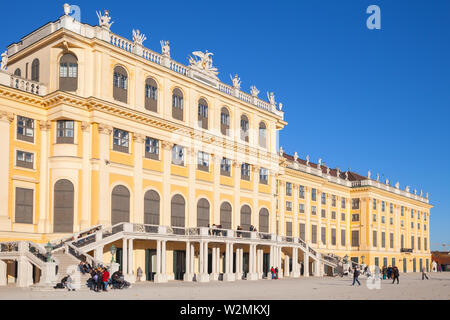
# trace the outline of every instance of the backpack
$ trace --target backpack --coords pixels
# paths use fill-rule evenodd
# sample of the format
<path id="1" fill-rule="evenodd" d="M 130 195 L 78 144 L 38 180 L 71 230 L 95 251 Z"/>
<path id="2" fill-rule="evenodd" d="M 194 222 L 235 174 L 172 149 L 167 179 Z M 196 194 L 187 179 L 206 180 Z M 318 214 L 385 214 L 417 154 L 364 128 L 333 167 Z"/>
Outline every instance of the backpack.
<path id="1" fill-rule="evenodd" d="M 358 277 L 360 275 L 360 271 L 359 270 L 355 270 L 355 277 Z"/>

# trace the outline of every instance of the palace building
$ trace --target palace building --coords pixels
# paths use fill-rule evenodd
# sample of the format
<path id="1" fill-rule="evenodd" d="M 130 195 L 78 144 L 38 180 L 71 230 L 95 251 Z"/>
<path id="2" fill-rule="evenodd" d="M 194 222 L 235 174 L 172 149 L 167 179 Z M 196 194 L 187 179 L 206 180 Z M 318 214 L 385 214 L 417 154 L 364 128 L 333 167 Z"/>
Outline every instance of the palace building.
<path id="1" fill-rule="evenodd" d="M 329 168 L 320 160 L 316 163 L 285 154 L 277 145 L 277 133 L 287 125 L 281 103 L 277 105 L 273 93 L 267 95 L 269 101 L 259 98 L 259 90 L 253 85 L 250 94 L 241 91 L 238 75 L 228 85 L 220 81 L 210 52 L 195 51 L 186 66 L 171 59 L 169 41 L 161 41 L 162 54 L 144 47 L 145 35 L 134 29 L 132 41 L 112 33 L 109 12 L 98 13 L 99 25 L 93 26 L 82 23 L 70 15 L 71 7 L 65 4 L 63 16 L 10 45 L 3 55 L 0 76 L 0 150 L 6 151 L 0 160 L 0 285 L 15 281 L 18 286 L 49 285 L 66 274 L 66 268 L 83 260 L 120 269 L 133 282 L 141 269 L 143 273 L 142 280 L 161 282 L 176 280 L 207 282 L 216 280 L 233 281 L 242 279 L 253 280 L 265 278 L 272 266 L 280 268 L 280 276 L 291 277 L 330 274 L 348 259 L 354 263 L 380 266 L 397 265 L 402 272 L 415 272 L 430 265 L 429 234 L 430 205 L 427 195 L 384 182 L 352 172 Z"/>

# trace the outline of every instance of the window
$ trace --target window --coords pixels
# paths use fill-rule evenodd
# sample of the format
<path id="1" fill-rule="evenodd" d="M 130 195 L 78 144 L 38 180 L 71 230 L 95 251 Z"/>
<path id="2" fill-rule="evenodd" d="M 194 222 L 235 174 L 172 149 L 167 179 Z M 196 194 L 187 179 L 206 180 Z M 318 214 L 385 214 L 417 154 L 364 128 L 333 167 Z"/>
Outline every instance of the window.
<path id="1" fill-rule="evenodd" d="M 292 202 L 290 201 L 286 201 L 286 211 L 287 211 L 291 212 L 292 210 Z"/>
<path id="2" fill-rule="evenodd" d="M 382 212 L 385 212 L 385 203 L 386 202 L 382 201 Z"/>
<path id="3" fill-rule="evenodd" d="M 247 116 L 243 115 L 241 116 L 240 127 L 240 132 L 241 140 L 246 141 L 244 142 L 249 142 L 249 122 Z"/>
<path id="4" fill-rule="evenodd" d="M 345 213 L 341 213 L 341 221 L 345 221 L 346 219 L 346 214 Z"/>
<path id="5" fill-rule="evenodd" d="M 331 229 L 331 245 L 335 246 L 336 244 L 336 229 L 332 228 L 334 229 Z"/>
<path id="6" fill-rule="evenodd" d="M 221 110 L 221 133 L 224 135 L 229 136 L 230 124 L 230 117 L 229 112 L 227 108 L 223 107 Z"/>
<path id="7" fill-rule="evenodd" d="M 311 200 L 313 201 L 317 201 L 317 190 L 314 188 L 312 188 L 311 193 Z"/>
<path id="8" fill-rule="evenodd" d="M 54 204 L 53 233 L 72 233 L 74 224 L 74 186 L 71 181 L 64 179 L 57 181 L 54 186 Z M 114 209 L 116 203 L 112 201 L 113 209 Z M 118 222 L 112 221 L 112 225 L 118 224 Z M 125 203 L 121 202 L 119 203 L 122 205 Z M 126 221 L 119 221 L 124 222 Z"/>
<path id="9" fill-rule="evenodd" d="M 31 80 L 37 82 L 41 81 L 40 80 L 40 63 L 38 59 L 34 59 L 32 63 L 31 72 Z"/>
<path id="10" fill-rule="evenodd" d="M 360 199 L 358 198 L 354 198 L 356 199 L 352 199 L 352 209 L 359 209 L 359 207 Z"/>
<path id="11" fill-rule="evenodd" d="M 17 119 L 17 139 L 20 140 L 29 142 L 33 143 L 34 141 L 34 120 L 26 117 L 18 116 Z"/>
<path id="12" fill-rule="evenodd" d="M 226 158 L 222 158 L 221 163 L 221 175 L 226 176 L 231 176 L 231 160 L 230 160 Z"/>
<path id="13" fill-rule="evenodd" d="M 198 152 L 198 170 L 209 172 L 209 154 L 202 152 Z"/>
<path id="14" fill-rule="evenodd" d="M 377 231 L 373 231 L 373 247 L 377 247 Z"/>
<path id="15" fill-rule="evenodd" d="M 401 227 L 404 227 L 404 220 L 401 220 Z"/>
<path id="16" fill-rule="evenodd" d="M 404 245 L 404 235 L 401 235 L 401 247 L 402 249 L 405 248 Z"/>
<path id="17" fill-rule="evenodd" d="M 390 233 L 390 248 L 392 249 L 394 246 L 394 234 L 392 233 Z"/>
<path id="18" fill-rule="evenodd" d="M 427 215 L 424 211 L 424 221 L 427 221 Z"/>
<path id="19" fill-rule="evenodd" d="M 414 249 L 414 236 L 411 236 L 411 249 L 415 250 Z"/>
<path id="20" fill-rule="evenodd" d="M 373 222 L 376 222 L 377 220 L 377 215 L 375 214 L 373 214 Z"/>
<path id="21" fill-rule="evenodd" d="M 259 213 L 259 231 L 264 233 L 268 233 L 269 231 L 269 212 L 266 208 L 262 208 Z"/>
<path id="22" fill-rule="evenodd" d="M 35 154 L 22 151 L 17 151 L 16 158 L 16 165 L 19 167 L 31 169 L 33 169 L 34 165 L 34 155 Z"/>
<path id="23" fill-rule="evenodd" d="M 266 184 L 267 186 L 268 182 L 268 170 L 264 168 L 260 168 L 259 176 L 259 180 L 261 184 Z"/>
<path id="24" fill-rule="evenodd" d="M 314 244 L 318 243 L 317 242 L 317 226 L 315 225 L 311 225 L 311 242 Z"/>
<path id="25" fill-rule="evenodd" d="M 159 158 L 159 140 L 148 137 L 146 137 L 145 146 L 145 157 L 151 159 L 158 160 Z"/>
<path id="26" fill-rule="evenodd" d="M 266 126 L 264 122 L 261 122 L 259 125 L 259 146 L 263 148 L 266 148 L 267 138 L 267 131 Z"/>
<path id="27" fill-rule="evenodd" d="M 311 215 L 315 215 L 313 216 L 317 215 L 317 210 L 316 206 L 311 206 Z"/>
<path id="28" fill-rule="evenodd" d="M 151 78 L 148 78 L 145 83 L 145 108 L 150 111 L 155 112 L 157 112 L 158 96 L 158 86 L 155 80 Z"/>
<path id="29" fill-rule="evenodd" d="M 427 225 L 425 223 L 424 225 L 424 231 L 428 230 L 427 229 Z"/>
<path id="30" fill-rule="evenodd" d="M 184 166 L 184 148 L 178 145 L 175 145 L 172 149 L 172 164 L 178 165 L 180 166 Z"/>
<path id="31" fill-rule="evenodd" d="M 358 222 L 359 220 L 359 214 L 352 214 L 352 222 Z"/>
<path id="32" fill-rule="evenodd" d="M 420 229 L 420 223 L 417 224 L 417 229 L 421 230 Z"/>
<path id="33" fill-rule="evenodd" d="M 60 60 L 59 84 L 60 90 L 67 91 L 76 91 L 78 82 L 78 65 L 77 58 L 72 54 L 68 53 L 63 55 Z"/>
<path id="34" fill-rule="evenodd" d="M 299 188 L 299 198 L 304 199 L 305 197 L 305 187 L 300 185 Z"/>
<path id="35" fill-rule="evenodd" d="M 376 199 L 373 199 L 373 210 L 376 210 L 377 208 L 377 203 Z"/>
<path id="36" fill-rule="evenodd" d="M 198 103 L 198 123 L 199 127 L 204 129 L 207 130 L 208 128 L 208 106 L 207 102 L 203 99 L 200 99 Z"/>
<path id="37" fill-rule="evenodd" d="M 332 206 L 335 207 L 336 207 L 336 196 L 334 195 L 332 195 Z"/>
<path id="38" fill-rule="evenodd" d="M 336 220 L 336 211 L 332 211 L 331 218 L 332 220 Z"/>
<path id="39" fill-rule="evenodd" d="M 344 209 L 345 209 L 346 205 L 346 200 L 347 199 L 343 198 L 341 200 L 341 208 Z"/>
<path id="40" fill-rule="evenodd" d="M 116 151 L 127 153 L 129 152 L 129 132 L 122 130 L 118 129 L 114 129 L 113 132 L 113 150 Z"/>
<path id="41" fill-rule="evenodd" d="M 414 218 L 414 209 L 411 209 L 411 218 Z"/>
<path id="42" fill-rule="evenodd" d="M 381 219 L 382 224 L 385 224 L 385 216 L 382 216 Z"/>
<path id="43" fill-rule="evenodd" d="M 326 218 L 326 210 L 325 209 L 321 209 L 321 218 Z"/>
<path id="44" fill-rule="evenodd" d="M 250 165 L 246 163 L 243 163 L 241 166 L 241 179 L 244 180 L 250 181 Z"/>
<path id="45" fill-rule="evenodd" d="M 207 199 L 200 199 L 197 204 L 197 227 L 209 227 L 210 223 L 210 205 Z"/>
<path id="46" fill-rule="evenodd" d="M 116 66 L 114 69 L 113 84 L 113 98 L 118 101 L 122 102 L 127 103 L 128 87 L 128 76 L 127 72 L 124 68 L 120 66 Z"/>
<path id="47" fill-rule="evenodd" d="M 15 222 L 18 223 L 29 224 L 33 224 L 33 195 L 34 191 L 31 189 L 18 188 L 18 186 L 15 190 Z"/>
<path id="48" fill-rule="evenodd" d="M 305 241 L 306 225 L 304 223 L 300 223 L 299 226 L 299 235 L 301 240 Z"/>
<path id="49" fill-rule="evenodd" d="M 393 218 L 391 216 L 390 221 L 390 225 L 393 225 Z"/>
<path id="50" fill-rule="evenodd" d="M 382 248 L 385 248 L 386 246 L 385 240 L 386 242 L 385 236 L 385 232 L 382 232 L 381 236 L 382 236 L 381 240 L 381 244 Z"/>
<path id="51" fill-rule="evenodd" d="M 428 250 L 427 243 L 427 238 L 424 238 L 424 250 L 427 251 Z"/>
<path id="52" fill-rule="evenodd" d="M 322 244 L 326 245 L 327 239 L 326 231 L 326 227 L 321 227 L 321 240 Z"/>
<path id="53" fill-rule="evenodd" d="M 160 197 L 158 193 L 152 190 L 150 190 L 145 193 L 144 198 L 144 224 L 156 225 L 160 225 Z"/>
<path id="54" fill-rule="evenodd" d="M 341 232 L 341 245 L 344 246 L 346 245 L 346 233 L 345 229 L 342 229 Z"/>
<path id="55" fill-rule="evenodd" d="M 305 205 L 303 204 L 299 204 L 299 213 L 305 213 Z"/>
<path id="56" fill-rule="evenodd" d="M 404 206 L 401 206 L 401 216 L 404 216 Z"/>
<path id="57" fill-rule="evenodd" d="M 183 105 L 184 103 L 183 98 L 183 94 L 180 89 L 177 88 L 173 90 L 172 95 L 172 116 L 173 118 L 178 120 L 183 121 Z"/>
<path id="58" fill-rule="evenodd" d="M 57 122 L 57 140 L 56 142 L 60 144 L 73 144 L 74 142 L 74 121 L 68 120 L 60 120 L 58 121 Z"/>
<path id="59" fill-rule="evenodd" d="M 390 203 L 390 212 L 392 215 L 393 211 L 393 205 L 394 204 Z"/>
<path id="60" fill-rule="evenodd" d="M 321 204 L 326 205 L 326 193 L 323 192 L 321 195 Z"/>
<path id="61" fill-rule="evenodd" d="M 19 68 L 17 68 L 14 73 L 15 76 L 21 77 L 21 69 Z"/>
<path id="62" fill-rule="evenodd" d="M 359 245 L 359 231 L 357 230 L 355 230 L 351 232 L 352 240 L 351 238 L 351 243 L 352 247 L 358 247 Z"/>
<path id="63" fill-rule="evenodd" d="M 414 222 L 411 222 L 411 228 L 414 228 Z"/>
<path id="64" fill-rule="evenodd" d="M 417 214 L 419 220 L 421 218 L 421 214 L 419 210 L 418 212 L 418 216 Z"/>
<path id="65" fill-rule="evenodd" d="M 286 196 L 292 196 L 292 183 L 286 182 Z"/>

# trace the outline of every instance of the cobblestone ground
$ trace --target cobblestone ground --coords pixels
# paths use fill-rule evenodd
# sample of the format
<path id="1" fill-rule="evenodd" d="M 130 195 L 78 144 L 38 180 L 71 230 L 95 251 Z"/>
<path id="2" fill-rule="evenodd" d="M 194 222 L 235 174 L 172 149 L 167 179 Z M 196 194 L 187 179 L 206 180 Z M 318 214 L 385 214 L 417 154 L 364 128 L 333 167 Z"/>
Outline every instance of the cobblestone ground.
<path id="1" fill-rule="evenodd" d="M 111 290 L 107 292 L 80 291 L 70 292 L 66 290 L 57 290 L 50 292 L 38 292 L 27 289 L 16 288 L 12 286 L 0 287 L 0 299 L 19 299 L 50 300 L 54 299 L 69 300 L 81 299 L 86 300 L 96 299 L 126 300 L 130 299 L 135 300 L 215 300 L 219 299 L 228 300 L 270 300 L 285 299 L 289 300 L 308 299 L 343 299 L 355 300 L 368 299 L 397 300 L 424 299 L 428 300 L 437 299 L 450 300 L 450 273 L 428 273 L 430 280 L 421 280 L 421 274 L 401 274 L 400 279 L 400 284 L 393 284 L 388 280 L 382 280 L 379 289 L 368 289 L 365 275 L 360 278 L 361 286 L 351 286 L 352 278 L 342 277 L 309 278 L 251 281 L 239 281 L 232 283 L 217 282 L 203 283 L 170 282 L 165 284 L 138 283 L 125 290 Z"/>

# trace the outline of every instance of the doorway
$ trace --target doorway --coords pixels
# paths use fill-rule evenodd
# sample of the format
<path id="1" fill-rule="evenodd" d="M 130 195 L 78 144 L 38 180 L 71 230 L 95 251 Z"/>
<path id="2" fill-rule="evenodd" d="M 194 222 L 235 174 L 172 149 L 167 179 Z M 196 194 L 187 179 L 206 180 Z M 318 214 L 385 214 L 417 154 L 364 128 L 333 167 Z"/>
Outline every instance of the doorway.
<path id="1" fill-rule="evenodd" d="M 146 249 L 145 252 L 145 257 L 146 265 L 145 263 L 146 273 L 146 280 L 149 281 L 154 281 L 154 277 L 156 273 L 157 269 L 156 258 L 156 249 Z"/>
<path id="2" fill-rule="evenodd" d="M 177 250 L 179 251 L 173 251 L 173 264 L 174 280 L 183 280 L 186 269 L 186 255 L 185 251 L 181 251 Z"/>

